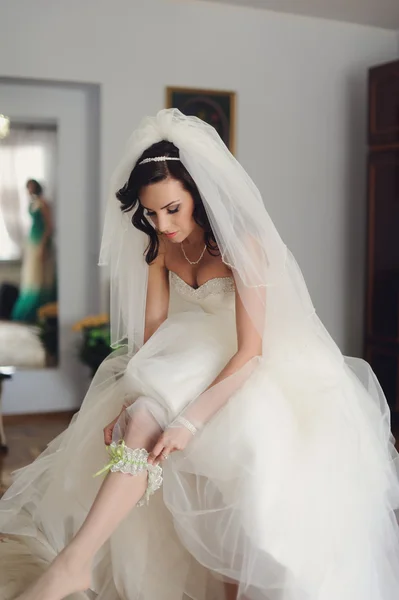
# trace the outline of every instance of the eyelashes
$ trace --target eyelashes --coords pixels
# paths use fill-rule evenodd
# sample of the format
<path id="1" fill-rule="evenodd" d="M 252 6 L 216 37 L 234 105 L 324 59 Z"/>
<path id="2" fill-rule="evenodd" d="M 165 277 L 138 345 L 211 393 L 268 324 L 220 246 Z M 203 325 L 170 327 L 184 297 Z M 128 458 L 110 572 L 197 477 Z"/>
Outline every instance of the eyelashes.
<path id="1" fill-rule="evenodd" d="M 180 206 L 176 207 L 178 208 L 172 209 L 168 209 L 167 212 L 169 214 L 175 214 L 179 212 L 180 208 Z M 156 213 L 154 212 L 146 211 L 145 214 L 145 216 L 150 217 L 155 217 L 156 219 Z"/>

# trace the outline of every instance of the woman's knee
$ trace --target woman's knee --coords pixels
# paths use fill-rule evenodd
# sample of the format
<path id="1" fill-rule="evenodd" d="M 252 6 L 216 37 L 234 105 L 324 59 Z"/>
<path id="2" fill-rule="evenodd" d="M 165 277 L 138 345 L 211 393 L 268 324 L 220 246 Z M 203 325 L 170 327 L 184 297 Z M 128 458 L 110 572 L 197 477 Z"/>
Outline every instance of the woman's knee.
<path id="1" fill-rule="evenodd" d="M 161 428 L 149 412 L 141 408 L 129 414 L 125 431 L 124 438 L 127 445 L 132 448 L 141 447 L 151 450 L 161 433 Z"/>

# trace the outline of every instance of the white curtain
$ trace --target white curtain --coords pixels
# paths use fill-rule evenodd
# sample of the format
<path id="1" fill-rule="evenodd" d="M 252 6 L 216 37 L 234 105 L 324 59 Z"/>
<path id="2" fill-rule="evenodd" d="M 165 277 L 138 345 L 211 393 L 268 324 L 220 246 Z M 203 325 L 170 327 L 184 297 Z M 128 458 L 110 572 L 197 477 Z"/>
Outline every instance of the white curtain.
<path id="1" fill-rule="evenodd" d="M 44 188 L 44 195 L 49 202 L 54 203 L 55 195 L 56 160 L 56 131 L 51 129 L 23 128 L 11 128 L 10 135 L 0 141 L 0 260 L 16 260 L 21 258 L 24 241 L 30 226 L 30 217 L 28 212 L 29 198 L 26 188 L 27 179 L 36 179 Z"/>

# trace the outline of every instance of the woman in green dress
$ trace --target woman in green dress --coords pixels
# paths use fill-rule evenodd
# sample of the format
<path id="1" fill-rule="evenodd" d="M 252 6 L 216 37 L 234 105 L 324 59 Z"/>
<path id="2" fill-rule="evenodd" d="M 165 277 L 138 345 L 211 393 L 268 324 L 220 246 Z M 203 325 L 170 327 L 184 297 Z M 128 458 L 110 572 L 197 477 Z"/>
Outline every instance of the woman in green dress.
<path id="1" fill-rule="evenodd" d="M 24 251 L 23 261 L 21 274 L 20 293 L 12 311 L 12 320 L 33 323 L 37 322 L 37 311 L 43 305 L 56 299 L 55 269 L 54 252 L 52 239 L 53 231 L 53 224 L 50 207 L 43 195 L 43 189 L 38 181 L 30 179 L 26 186 L 31 198 L 29 210 L 32 220 Z"/>

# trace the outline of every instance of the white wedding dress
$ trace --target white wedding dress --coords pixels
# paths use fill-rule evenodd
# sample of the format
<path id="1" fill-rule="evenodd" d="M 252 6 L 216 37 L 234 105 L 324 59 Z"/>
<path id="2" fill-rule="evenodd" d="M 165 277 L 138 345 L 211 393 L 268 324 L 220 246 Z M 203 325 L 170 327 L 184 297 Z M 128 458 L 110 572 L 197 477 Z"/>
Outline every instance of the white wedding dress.
<path id="1" fill-rule="evenodd" d="M 134 509 L 98 553 L 93 574 L 93 592 L 72 597 L 96 597 L 100 600 L 168 600 L 222 598 L 221 581 L 239 581 L 241 598 L 260 600 L 397 600 L 399 589 L 399 532 L 394 512 L 399 506 L 399 493 L 395 454 L 389 429 L 389 412 L 376 380 L 367 381 L 368 391 L 352 373 L 362 362 L 343 361 L 338 351 L 333 355 L 320 334 L 320 342 L 301 340 L 293 353 L 277 352 L 256 360 L 255 368 L 242 386 L 192 440 L 185 452 L 173 454 L 164 466 L 164 486 L 150 498 L 148 506 Z M 119 412 L 127 396 L 133 402 L 114 431 L 115 438 L 122 434 L 125 421 L 138 406 L 146 408 L 160 424 L 170 422 L 185 406 L 207 388 L 236 350 L 234 279 L 215 278 L 195 290 L 171 272 L 171 306 L 169 318 L 133 357 L 116 353 L 102 365 L 78 413 L 67 430 L 54 440 L 36 461 L 16 474 L 15 481 L 0 503 L 0 531 L 20 537 L 0 543 L 0 562 L 4 568 L 0 581 L 0 599 L 9 600 L 35 556 L 41 569 L 66 545 L 83 522 L 103 478 L 91 476 L 108 462 L 102 430 Z"/>

